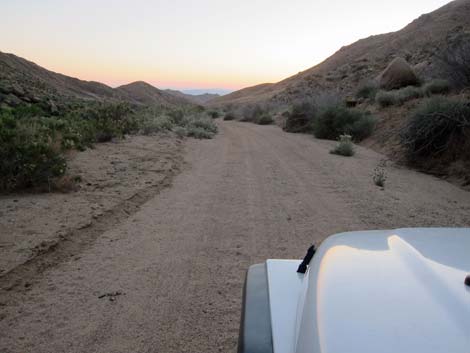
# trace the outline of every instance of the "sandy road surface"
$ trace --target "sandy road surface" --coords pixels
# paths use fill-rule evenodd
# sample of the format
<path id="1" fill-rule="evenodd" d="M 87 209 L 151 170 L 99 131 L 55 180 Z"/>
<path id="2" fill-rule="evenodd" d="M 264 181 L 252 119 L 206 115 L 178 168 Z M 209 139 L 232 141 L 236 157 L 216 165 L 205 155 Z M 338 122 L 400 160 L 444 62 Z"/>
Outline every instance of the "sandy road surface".
<path id="1" fill-rule="evenodd" d="M 384 191 L 372 184 L 372 170 L 383 156 L 359 147 L 356 157 L 346 158 L 330 155 L 331 142 L 317 141 L 308 136 L 287 134 L 272 126 L 265 127 L 235 122 L 220 122 L 221 133 L 212 141 L 188 141 L 186 159 L 189 165 L 174 180 L 173 185 L 142 205 L 140 210 L 99 236 L 91 247 L 46 271 L 27 288 L 0 292 L 0 352 L 235 352 L 244 272 L 249 265 L 271 257 L 290 258 L 303 256 L 308 245 L 332 233 L 348 230 L 418 226 L 470 226 L 470 194 L 442 180 L 410 171 L 389 166 L 387 185 Z"/>

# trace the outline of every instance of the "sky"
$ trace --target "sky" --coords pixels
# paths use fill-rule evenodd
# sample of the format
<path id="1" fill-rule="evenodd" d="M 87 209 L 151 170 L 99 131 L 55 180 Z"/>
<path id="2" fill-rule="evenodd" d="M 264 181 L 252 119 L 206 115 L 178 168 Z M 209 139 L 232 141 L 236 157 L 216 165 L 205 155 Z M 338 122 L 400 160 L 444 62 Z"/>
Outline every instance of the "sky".
<path id="1" fill-rule="evenodd" d="M 267 82 L 276 82 L 318 64 L 343 46 L 370 35 L 399 30 L 421 14 L 430 12 L 449 2 L 448 0 L 397 0 L 384 2 L 376 0 L 229 0 L 152 0 L 0 0 L 0 51 L 16 54 L 51 70 L 83 79 L 103 82 L 113 87 L 139 80 L 146 81 L 160 88 L 195 89 L 221 88 L 232 90 Z"/>

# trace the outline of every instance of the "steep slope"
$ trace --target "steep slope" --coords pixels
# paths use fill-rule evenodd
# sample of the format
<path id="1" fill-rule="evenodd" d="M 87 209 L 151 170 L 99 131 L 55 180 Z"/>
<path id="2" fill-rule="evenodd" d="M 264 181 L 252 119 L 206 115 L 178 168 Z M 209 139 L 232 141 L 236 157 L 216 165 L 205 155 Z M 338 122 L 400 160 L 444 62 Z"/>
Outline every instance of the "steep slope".
<path id="1" fill-rule="evenodd" d="M 442 71 L 438 57 L 440 50 L 445 47 L 448 39 L 457 34 L 470 31 L 470 0 L 456 0 L 429 14 L 423 15 L 401 30 L 396 32 L 373 36 L 363 39 L 344 47 L 323 62 L 318 65 L 275 84 L 256 86 L 239 91 L 210 101 L 210 105 L 219 105 L 268 102 L 285 104 L 300 99 L 325 92 L 335 92 L 344 96 L 353 94 L 361 82 L 374 78 L 381 72 L 394 57 L 404 57 L 412 64 L 421 78 L 428 79 L 442 76 Z"/>
<path id="2" fill-rule="evenodd" d="M 164 91 L 177 97 L 178 97 L 186 99 L 189 101 L 195 103 L 193 104 L 198 104 L 203 105 L 210 101 L 219 97 L 221 96 L 218 94 L 212 94 L 208 93 L 200 94 L 192 95 L 194 94 L 186 94 L 180 91 L 168 89 Z"/>
<path id="3" fill-rule="evenodd" d="M 7 54 L 0 51 L 0 80 L 4 89 L 9 85 L 16 86 L 19 92 L 24 91 L 24 97 L 35 97 L 39 98 L 43 97 L 68 96 L 83 99 L 99 100 L 106 99 L 125 99 L 121 95 L 112 88 L 99 82 L 85 81 L 50 71 L 34 63 L 13 54 Z"/>

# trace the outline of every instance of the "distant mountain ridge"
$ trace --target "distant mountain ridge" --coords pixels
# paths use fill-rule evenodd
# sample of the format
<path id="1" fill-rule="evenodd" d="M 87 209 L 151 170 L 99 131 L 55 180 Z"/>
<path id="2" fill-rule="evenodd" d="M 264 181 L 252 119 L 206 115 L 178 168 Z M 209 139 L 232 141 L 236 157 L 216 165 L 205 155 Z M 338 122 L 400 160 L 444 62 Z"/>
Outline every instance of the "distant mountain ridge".
<path id="1" fill-rule="evenodd" d="M 216 98 L 220 97 L 220 95 L 218 94 L 205 93 L 201 94 L 187 94 L 183 92 L 176 90 L 166 89 L 165 91 L 169 93 L 174 96 L 183 98 L 192 102 L 196 104 L 204 105 L 205 104 L 209 101 Z"/>
<path id="2" fill-rule="evenodd" d="M 86 81 L 53 72 L 25 59 L 12 54 L 0 52 L 0 104 L 5 103 L 11 105 L 19 104 L 23 102 L 46 101 L 60 101 L 66 99 L 72 99 L 98 101 L 125 101 L 138 105 L 152 105 L 171 106 L 194 105 L 194 101 L 189 99 L 183 95 L 176 95 L 160 89 L 142 81 L 132 83 L 115 88 L 110 87 L 102 83 L 91 81 Z"/>
<path id="3" fill-rule="evenodd" d="M 344 47 L 321 63 L 298 74 L 276 83 L 268 83 L 246 88 L 212 100 L 207 104 L 216 106 L 272 103 L 277 104 L 289 104 L 296 100 L 303 99 L 320 94 L 333 93 L 345 96 L 354 94 L 361 83 L 374 78 L 385 69 L 388 64 L 396 57 L 403 57 L 411 64 L 422 79 L 442 78 L 443 74 L 439 66 L 438 50 L 445 48 L 451 38 L 459 34 L 468 34 L 470 30 L 470 0 L 455 0 L 433 12 L 421 16 L 401 30 L 390 33 L 371 36 Z"/>

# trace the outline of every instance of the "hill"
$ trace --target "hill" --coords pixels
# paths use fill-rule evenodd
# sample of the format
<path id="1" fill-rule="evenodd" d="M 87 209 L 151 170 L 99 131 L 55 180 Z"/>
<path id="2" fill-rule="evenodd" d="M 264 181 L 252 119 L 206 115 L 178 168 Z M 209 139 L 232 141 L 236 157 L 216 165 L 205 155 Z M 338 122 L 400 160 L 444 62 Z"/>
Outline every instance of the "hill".
<path id="1" fill-rule="evenodd" d="M 177 97 L 183 98 L 195 104 L 203 105 L 210 101 L 219 97 L 221 96 L 218 94 L 205 93 L 203 94 L 187 94 L 177 90 L 166 89 L 165 92 Z"/>
<path id="2" fill-rule="evenodd" d="M 326 92 L 334 92 L 343 96 L 352 95 L 361 83 L 377 77 L 395 57 L 403 57 L 410 63 L 421 78 L 427 80 L 440 77 L 444 74 L 439 59 L 440 52 L 454 36 L 470 31 L 470 0 L 456 0 L 431 13 L 421 16 L 400 31 L 368 37 L 344 47 L 323 62 L 311 68 L 277 83 L 260 85 L 243 89 L 213 100 L 208 103 L 215 106 L 260 103 L 288 104 L 296 100 Z"/>
<path id="3" fill-rule="evenodd" d="M 183 97 L 177 96 L 170 93 L 166 91 L 161 90 L 145 82 L 141 81 L 137 81 L 129 84 L 118 87 L 114 90 L 126 97 L 132 101 L 144 105 L 187 105 L 191 103 L 190 101 Z"/>
<path id="4" fill-rule="evenodd" d="M 144 82 L 136 82 L 115 89 L 99 82 L 81 80 L 48 70 L 30 61 L 12 54 L 0 52 L 0 104 L 17 105 L 23 102 L 52 102 L 57 105 L 64 101 L 79 100 L 106 101 L 126 101 L 133 104 L 142 105 L 162 105 L 169 106 L 194 104 L 184 97 L 179 97 L 158 89 Z"/>

